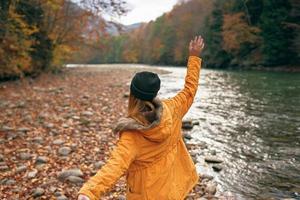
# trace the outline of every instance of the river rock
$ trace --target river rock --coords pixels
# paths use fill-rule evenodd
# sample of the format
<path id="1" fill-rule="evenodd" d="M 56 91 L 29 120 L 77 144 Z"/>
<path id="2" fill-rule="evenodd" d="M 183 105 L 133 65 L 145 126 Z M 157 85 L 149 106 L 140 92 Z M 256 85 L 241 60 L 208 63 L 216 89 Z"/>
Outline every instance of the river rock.
<path id="1" fill-rule="evenodd" d="M 212 167 L 214 171 L 219 172 L 224 168 L 220 165 L 213 165 Z"/>
<path id="2" fill-rule="evenodd" d="M 187 133 L 185 133 L 184 132 L 183 137 L 188 140 L 192 139 L 191 135 Z"/>
<path id="3" fill-rule="evenodd" d="M 32 155 L 28 153 L 23 152 L 19 154 L 20 159 L 25 160 L 29 160 L 32 156 Z"/>
<path id="4" fill-rule="evenodd" d="M 50 123 L 46 123 L 45 122 L 44 127 L 49 129 L 54 128 L 54 124 Z"/>
<path id="5" fill-rule="evenodd" d="M 40 144 L 44 143 L 44 141 L 42 137 L 38 136 L 36 138 L 35 136 L 32 140 L 33 143 Z"/>
<path id="6" fill-rule="evenodd" d="M 39 171 L 35 169 L 32 171 L 28 172 L 27 177 L 28 178 L 35 178 L 38 172 Z"/>
<path id="7" fill-rule="evenodd" d="M 1 165 L 0 167 L 0 171 L 4 172 L 2 171 L 8 171 L 9 169 L 10 168 L 6 165 Z"/>
<path id="8" fill-rule="evenodd" d="M 64 181 L 67 177 L 72 176 L 82 177 L 83 175 L 82 171 L 79 169 L 68 169 L 70 170 L 65 170 L 61 171 L 58 175 L 58 179 L 62 181 Z"/>
<path id="9" fill-rule="evenodd" d="M 99 169 L 106 163 L 102 161 L 99 161 L 95 163 L 94 166 L 95 169 Z"/>
<path id="10" fill-rule="evenodd" d="M 213 182 L 209 182 L 206 186 L 206 193 L 210 195 L 214 195 L 216 193 L 217 189 L 217 184 Z"/>
<path id="11" fill-rule="evenodd" d="M 34 189 L 32 193 L 32 195 L 34 198 L 42 196 L 44 193 L 45 192 L 43 188 L 37 187 L 39 188 Z"/>
<path id="12" fill-rule="evenodd" d="M 48 157 L 44 156 L 38 156 L 36 159 L 36 164 L 43 164 L 48 162 Z"/>
<path id="13" fill-rule="evenodd" d="M 22 165 L 18 167 L 17 166 L 16 173 L 21 173 L 27 170 L 27 166 L 23 165 Z"/>
<path id="14" fill-rule="evenodd" d="M 4 161 L 4 157 L 1 153 L 0 155 L 0 162 L 3 162 Z"/>
<path id="15" fill-rule="evenodd" d="M 65 141 L 61 139 L 57 139 L 53 141 L 53 144 L 56 145 L 60 145 L 64 143 Z"/>
<path id="16" fill-rule="evenodd" d="M 81 113 L 83 116 L 88 116 L 86 117 L 91 116 L 93 115 L 93 112 L 89 111 L 85 111 Z"/>
<path id="17" fill-rule="evenodd" d="M 30 128 L 24 127 L 20 127 L 22 128 L 18 128 L 17 131 L 20 132 L 25 132 L 25 133 L 30 131 Z"/>
<path id="18" fill-rule="evenodd" d="M 60 147 L 58 151 L 59 155 L 64 156 L 66 156 L 70 154 L 72 150 L 70 147 L 61 147 L 61 149 Z"/>
<path id="19" fill-rule="evenodd" d="M 2 126 L 1 130 L 5 132 L 9 131 L 13 131 L 15 129 L 11 128 L 13 127 L 5 126 L 6 125 Z"/>
<path id="20" fill-rule="evenodd" d="M 79 184 L 83 183 L 85 181 L 83 179 L 77 176 L 69 176 L 65 179 L 68 181 L 72 183 Z"/>
<path id="21" fill-rule="evenodd" d="M 64 195 L 60 195 L 62 196 L 58 196 L 57 199 L 58 200 L 68 200 L 68 198 Z"/>
<path id="22" fill-rule="evenodd" d="M 222 163 L 223 162 L 220 158 L 213 156 L 206 156 L 205 159 L 206 162 L 211 163 Z"/>
<path id="23" fill-rule="evenodd" d="M 194 126 L 192 120 L 186 120 L 182 122 L 182 129 L 189 130 L 191 130 L 193 127 Z"/>

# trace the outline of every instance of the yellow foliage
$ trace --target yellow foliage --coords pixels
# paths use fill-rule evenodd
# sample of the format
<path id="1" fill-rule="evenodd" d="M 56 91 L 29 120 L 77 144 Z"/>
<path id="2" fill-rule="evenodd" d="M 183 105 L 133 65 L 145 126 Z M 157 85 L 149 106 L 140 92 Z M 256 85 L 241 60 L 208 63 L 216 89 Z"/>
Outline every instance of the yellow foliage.
<path id="1" fill-rule="evenodd" d="M 224 15 L 223 30 L 222 34 L 224 43 L 223 44 L 223 48 L 227 51 L 233 53 L 238 52 L 240 49 L 242 44 L 256 44 L 259 42 L 259 38 L 258 34 L 260 31 L 260 29 L 256 27 L 250 26 L 248 25 L 244 15 L 244 13 L 238 13 L 234 14 L 228 14 Z"/>

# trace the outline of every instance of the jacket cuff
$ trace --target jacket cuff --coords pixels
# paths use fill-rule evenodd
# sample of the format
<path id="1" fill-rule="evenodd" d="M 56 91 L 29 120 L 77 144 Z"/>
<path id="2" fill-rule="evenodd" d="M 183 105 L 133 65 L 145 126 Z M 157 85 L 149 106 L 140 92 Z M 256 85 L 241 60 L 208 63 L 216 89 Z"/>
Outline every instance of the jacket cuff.
<path id="1" fill-rule="evenodd" d="M 202 60 L 200 57 L 196 56 L 189 56 L 189 61 L 190 59 L 198 62 L 199 62 L 203 61 Z"/>

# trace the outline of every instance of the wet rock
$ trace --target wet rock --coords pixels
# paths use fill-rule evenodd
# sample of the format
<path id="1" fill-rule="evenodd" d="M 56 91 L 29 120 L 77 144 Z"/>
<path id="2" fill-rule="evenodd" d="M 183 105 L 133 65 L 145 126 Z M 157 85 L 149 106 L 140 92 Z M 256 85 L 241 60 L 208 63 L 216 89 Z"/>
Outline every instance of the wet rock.
<path id="1" fill-rule="evenodd" d="M 213 165 L 212 167 L 214 171 L 219 172 L 224 168 L 220 165 Z"/>
<path id="2" fill-rule="evenodd" d="M 35 178 L 38 172 L 39 171 L 35 169 L 32 171 L 28 172 L 27 177 L 28 178 Z"/>
<path id="3" fill-rule="evenodd" d="M 27 170 L 27 166 L 23 165 L 22 165 L 18 167 L 17 166 L 16 173 L 21 173 Z"/>
<path id="4" fill-rule="evenodd" d="M 32 193 L 32 196 L 35 198 L 42 196 L 44 193 L 45 192 L 43 188 L 37 187 L 39 188 L 34 189 Z"/>
<path id="5" fill-rule="evenodd" d="M 61 171 L 58 175 L 58 179 L 62 181 L 64 181 L 67 177 L 72 176 L 82 177 L 83 175 L 82 171 L 79 169 L 68 169 L 70 170 L 65 170 Z"/>
<path id="6" fill-rule="evenodd" d="M 213 156 L 206 156 L 205 159 L 206 162 L 211 163 L 222 163 L 223 162 L 220 158 Z"/>
<path id="7" fill-rule="evenodd" d="M 85 181 L 83 179 L 77 176 L 69 176 L 65 179 L 68 181 L 72 183 L 79 184 L 83 183 Z"/>
<path id="8" fill-rule="evenodd" d="M 57 199 L 58 200 L 68 200 L 68 198 L 64 195 L 60 195 L 62 196 L 58 196 Z"/>
<path id="9" fill-rule="evenodd" d="M 56 145 L 60 145 L 64 143 L 65 141 L 61 139 L 57 139 L 53 141 L 53 144 Z"/>
<path id="10" fill-rule="evenodd" d="M 192 120 L 186 120 L 182 122 L 182 129 L 189 130 L 191 130 L 193 127 L 194 126 Z"/>
<path id="11" fill-rule="evenodd" d="M 23 152 L 19 154 L 20 159 L 25 160 L 29 160 L 32 156 L 32 155 L 28 153 Z"/>
<path id="12" fill-rule="evenodd" d="M 61 149 L 60 147 L 58 151 L 59 155 L 64 156 L 66 156 L 70 154 L 72 150 L 70 147 L 61 147 Z"/>
<path id="13" fill-rule="evenodd" d="M 38 156 L 36 159 L 36 164 L 43 164 L 48 162 L 48 157 L 44 156 Z"/>

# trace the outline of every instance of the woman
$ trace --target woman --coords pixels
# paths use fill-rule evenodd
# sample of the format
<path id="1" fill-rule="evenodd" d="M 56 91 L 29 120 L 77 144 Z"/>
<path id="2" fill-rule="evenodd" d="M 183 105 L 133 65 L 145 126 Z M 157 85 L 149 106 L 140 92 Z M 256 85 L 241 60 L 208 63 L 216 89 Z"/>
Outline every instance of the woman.
<path id="1" fill-rule="evenodd" d="M 160 80 L 157 74 L 145 71 L 137 73 L 131 81 L 128 114 L 127 118 L 121 118 L 113 130 L 120 135 L 120 139 L 109 160 L 98 172 L 83 185 L 79 192 L 78 200 L 98 200 L 126 171 L 127 189 L 127 200 L 183 200 L 185 197 L 198 181 L 198 176 L 196 172 L 194 164 L 184 144 L 181 133 L 182 118 L 187 112 L 192 104 L 198 88 L 199 74 L 201 66 L 201 59 L 198 57 L 204 47 L 203 39 L 200 35 L 190 42 L 189 49 L 189 57 L 184 89 L 179 92 L 175 97 L 164 100 L 159 100 L 156 96 L 160 88 Z"/>

